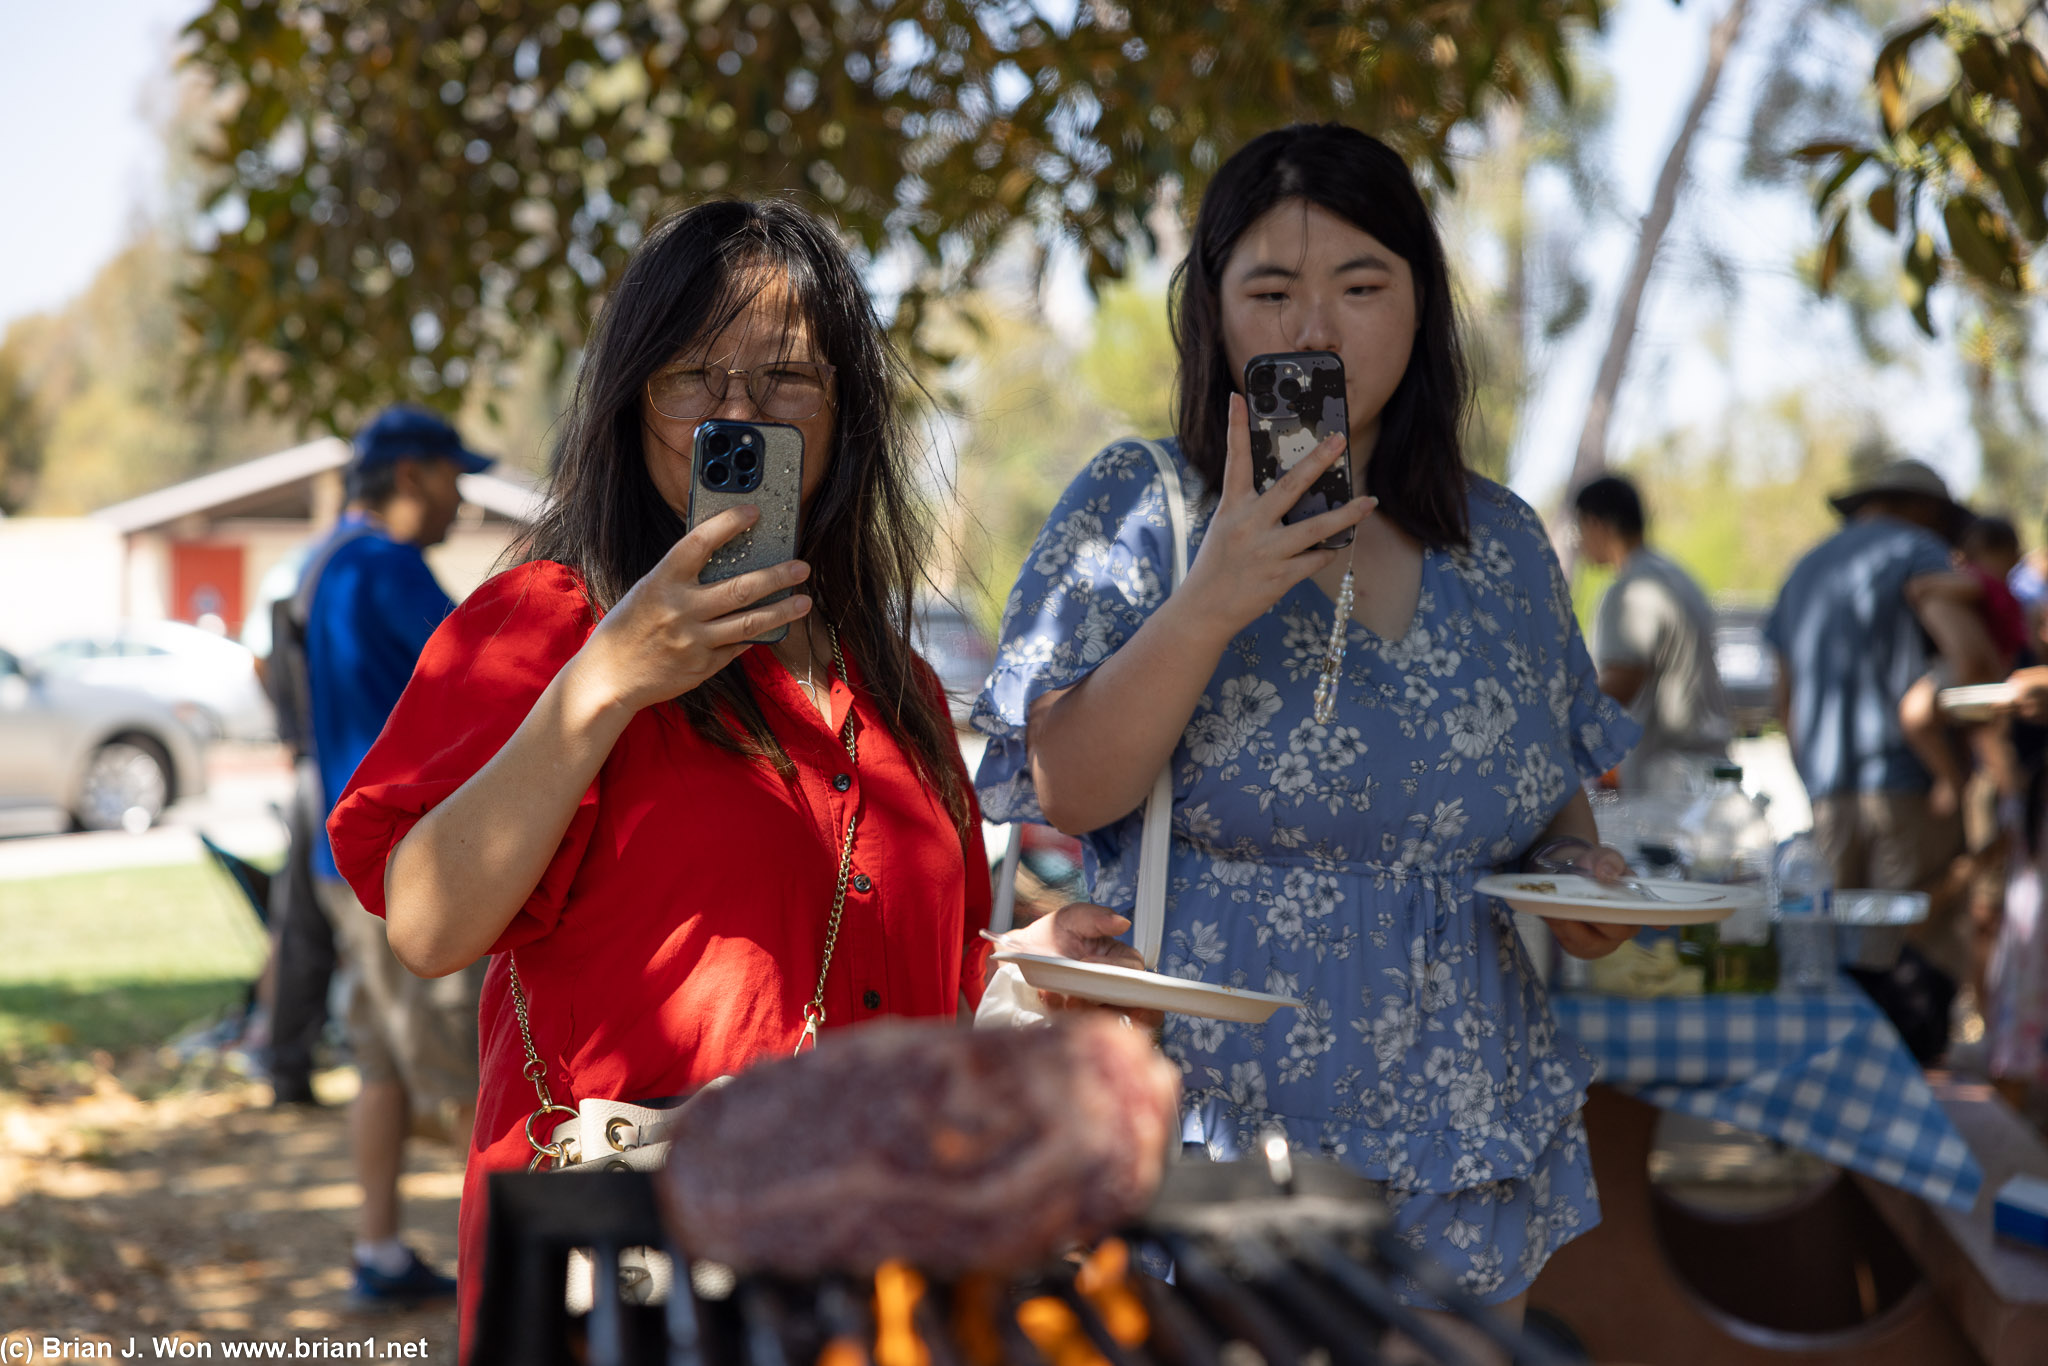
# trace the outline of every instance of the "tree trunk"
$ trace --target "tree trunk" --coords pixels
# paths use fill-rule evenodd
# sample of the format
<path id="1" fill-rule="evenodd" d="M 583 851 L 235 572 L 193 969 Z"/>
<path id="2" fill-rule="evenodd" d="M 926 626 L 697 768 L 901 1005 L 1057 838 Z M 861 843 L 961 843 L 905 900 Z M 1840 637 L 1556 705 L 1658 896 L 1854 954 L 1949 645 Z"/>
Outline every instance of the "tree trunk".
<path id="1" fill-rule="evenodd" d="M 1716 93 L 1725 63 L 1745 20 L 1749 0 L 1734 0 L 1711 32 L 1706 65 L 1675 140 L 1666 157 L 1648 212 L 1643 217 L 1635 253 L 1617 306 L 1611 334 L 1585 416 L 1566 495 L 1604 470 L 1610 419 L 1638 326 L 1639 316 L 1655 258 L 1675 213 L 1691 147 Z"/>

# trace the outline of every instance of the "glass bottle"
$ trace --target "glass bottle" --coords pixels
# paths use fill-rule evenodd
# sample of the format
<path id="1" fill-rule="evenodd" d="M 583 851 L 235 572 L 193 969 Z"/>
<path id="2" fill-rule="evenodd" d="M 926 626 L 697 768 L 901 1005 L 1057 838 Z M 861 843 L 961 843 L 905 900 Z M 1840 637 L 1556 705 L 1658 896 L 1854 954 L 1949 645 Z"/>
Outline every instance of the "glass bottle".
<path id="1" fill-rule="evenodd" d="M 1739 910 L 1719 923 L 1684 927 L 1681 956 L 1705 967 L 1708 992 L 1760 993 L 1773 991 L 1777 981 L 1777 957 L 1773 940 L 1775 840 L 1760 809 L 1741 789 L 1742 768 L 1724 763 L 1713 768 L 1713 787 L 1691 808 L 1683 822 L 1682 839 L 1689 849 L 1691 877 L 1694 881 L 1755 887 L 1763 896 L 1760 904 Z"/>

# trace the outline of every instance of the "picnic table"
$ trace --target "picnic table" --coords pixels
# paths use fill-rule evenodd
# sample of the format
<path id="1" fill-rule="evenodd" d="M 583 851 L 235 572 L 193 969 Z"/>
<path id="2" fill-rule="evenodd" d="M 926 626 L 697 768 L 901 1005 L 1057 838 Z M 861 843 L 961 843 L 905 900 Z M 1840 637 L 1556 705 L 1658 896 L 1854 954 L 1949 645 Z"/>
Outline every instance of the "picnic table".
<path id="1" fill-rule="evenodd" d="M 1805 995 L 1726 995 L 1649 999 L 1570 993 L 1552 999 L 1554 1017 L 1594 1055 L 1598 1075 L 1585 1114 L 1602 1210 L 1602 1224 L 1560 1250 L 1531 1290 L 1531 1304 L 1558 1314 L 1580 1333 L 1595 1359 L 1666 1363 L 1957 1364 L 1980 1362 L 1963 1330 L 1856 1182 L 1839 1175 L 1773 1210 L 1754 1216 L 1702 1211 L 1655 1189 L 1647 1171 L 1660 1109 L 1715 1120 L 1811 1152 L 1868 1182 L 1951 1212 L 1971 1210 L 1984 1183 L 1983 1169 L 1888 1020 L 1853 983 L 1841 978 L 1830 991 Z"/>

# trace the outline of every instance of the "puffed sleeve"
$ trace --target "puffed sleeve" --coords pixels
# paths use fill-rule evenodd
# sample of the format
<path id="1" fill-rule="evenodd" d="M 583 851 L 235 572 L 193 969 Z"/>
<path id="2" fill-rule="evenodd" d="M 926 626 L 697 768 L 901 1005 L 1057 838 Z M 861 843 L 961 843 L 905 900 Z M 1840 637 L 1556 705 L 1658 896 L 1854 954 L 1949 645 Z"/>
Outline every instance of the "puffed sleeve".
<path id="1" fill-rule="evenodd" d="M 391 717 L 347 786 L 328 824 L 337 866 L 367 910 L 385 915 L 384 876 L 389 854 L 421 818 L 476 774 L 503 747 L 566 662 L 580 649 L 595 623 L 578 578 L 558 563 L 535 562 L 499 575 L 478 588 L 432 635 Z M 493 950 L 512 947 L 547 934 L 559 916 L 596 819 L 596 784 L 586 791 L 541 880 Z"/>
<path id="2" fill-rule="evenodd" d="M 1512 493 L 1491 484 L 1484 486 L 1502 508 L 1499 523 L 1517 564 L 1533 566 L 1534 572 L 1524 580 L 1540 630 L 1539 646 L 1550 661 L 1545 682 L 1552 717 L 1560 733 L 1561 748 L 1570 750 L 1574 770 L 1582 780 L 1597 777 L 1616 767 L 1641 738 L 1641 729 L 1617 703 L 1599 690 L 1597 671 L 1575 614 L 1570 588 L 1540 516 L 1528 504 Z M 1481 520 L 1475 517 L 1475 535 L 1481 532 Z"/>
<path id="3" fill-rule="evenodd" d="M 1004 611 L 994 670 L 975 707 L 971 724 L 989 738 L 975 781 L 986 818 L 999 823 L 1044 820 L 1031 779 L 1025 744 L 1027 714 L 1040 695 L 1077 684 L 1127 641 L 1165 599 L 1171 577 L 1172 529 L 1158 466 L 1140 442 L 1124 440 L 1099 453 L 1066 489 L 1025 559 Z M 1191 517 L 1199 524 L 1199 482 L 1174 455 Z"/>

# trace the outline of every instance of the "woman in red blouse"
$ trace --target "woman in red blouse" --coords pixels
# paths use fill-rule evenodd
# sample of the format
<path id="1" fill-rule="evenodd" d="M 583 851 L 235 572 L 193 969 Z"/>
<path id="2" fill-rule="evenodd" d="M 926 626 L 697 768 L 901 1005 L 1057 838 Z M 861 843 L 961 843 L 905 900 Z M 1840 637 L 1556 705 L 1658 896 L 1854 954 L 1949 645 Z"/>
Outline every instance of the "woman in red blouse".
<path id="1" fill-rule="evenodd" d="M 948 1017 L 979 998 L 990 889 L 976 811 L 938 683 L 908 643 L 912 595 L 928 540 L 896 398 L 901 372 L 853 268 L 825 225 L 790 204 L 720 202 L 692 209 L 653 231 L 612 291 L 583 366 L 557 451 L 553 506 L 531 537 L 526 562 L 480 587 L 433 636 L 399 705 L 329 822 L 339 866 L 367 908 L 387 916 L 392 949 L 415 972 L 434 977 L 493 954 L 481 1002 L 481 1088 L 461 1211 L 460 1290 L 465 1340 L 481 1269 L 484 1173 L 524 1166 L 533 1155 L 523 1127 L 535 1108 L 507 967 L 515 962 L 552 1098 L 661 1103 L 799 1044 L 819 981 L 849 820 L 855 824 L 843 915 L 821 991 L 826 1029 L 889 1016 Z M 758 518 L 753 508 L 726 512 L 685 536 L 694 426 L 710 417 L 789 422 L 805 437 L 800 560 L 709 586 L 697 582 L 711 552 Z M 756 649 L 745 642 L 787 623 L 786 640 Z"/>

